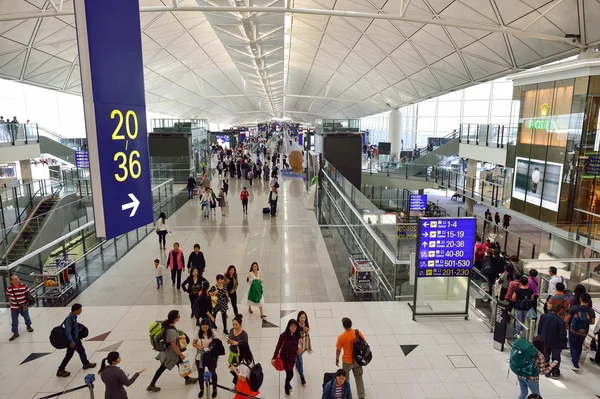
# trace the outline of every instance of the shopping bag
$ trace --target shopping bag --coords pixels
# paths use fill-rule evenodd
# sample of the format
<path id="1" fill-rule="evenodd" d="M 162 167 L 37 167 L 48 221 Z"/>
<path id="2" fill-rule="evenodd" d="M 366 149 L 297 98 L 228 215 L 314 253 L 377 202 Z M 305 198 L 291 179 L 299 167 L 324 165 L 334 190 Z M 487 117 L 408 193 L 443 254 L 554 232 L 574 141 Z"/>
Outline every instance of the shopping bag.
<path id="1" fill-rule="evenodd" d="M 183 378 L 187 377 L 187 376 L 191 375 L 192 371 L 192 366 L 189 360 L 185 360 L 182 362 L 178 364 L 179 368 L 180 376 Z"/>

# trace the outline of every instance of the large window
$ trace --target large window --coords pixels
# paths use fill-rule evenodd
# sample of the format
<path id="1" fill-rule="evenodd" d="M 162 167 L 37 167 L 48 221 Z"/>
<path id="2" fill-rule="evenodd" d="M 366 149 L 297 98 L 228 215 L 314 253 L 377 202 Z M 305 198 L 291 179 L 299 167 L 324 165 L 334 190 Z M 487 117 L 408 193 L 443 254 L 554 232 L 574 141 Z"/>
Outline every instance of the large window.
<path id="1" fill-rule="evenodd" d="M 429 137 L 443 137 L 459 129 L 461 124 L 465 123 L 482 124 L 509 125 L 511 113 L 513 86 L 511 82 L 503 78 L 497 80 L 450 93 L 401 108 L 401 136 L 404 140 L 405 148 L 412 148 L 416 144 L 421 147 L 426 145 Z M 389 141 L 389 112 L 361 118 L 361 128 L 370 130 L 370 141 L 375 144 L 379 141 Z"/>

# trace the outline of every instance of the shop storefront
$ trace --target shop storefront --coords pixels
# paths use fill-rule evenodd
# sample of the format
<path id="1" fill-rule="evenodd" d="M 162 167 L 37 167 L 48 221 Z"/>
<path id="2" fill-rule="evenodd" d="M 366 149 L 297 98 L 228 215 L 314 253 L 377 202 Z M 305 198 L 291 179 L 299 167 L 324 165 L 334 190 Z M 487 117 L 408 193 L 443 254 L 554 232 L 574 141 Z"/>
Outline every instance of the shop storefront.
<path id="1" fill-rule="evenodd" d="M 600 60 L 596 59 L 554 65 L 513 76 L 514 85 L 511 124 L 519 126 L 516 146 L 506 164 L 515 170 L 510 208 L 545 222 L 564 224 L 574 223 L 579 216 L 575 209 L 579 209 L 600 214 L 600 137 L 598 133 L 600 109 Z"/>

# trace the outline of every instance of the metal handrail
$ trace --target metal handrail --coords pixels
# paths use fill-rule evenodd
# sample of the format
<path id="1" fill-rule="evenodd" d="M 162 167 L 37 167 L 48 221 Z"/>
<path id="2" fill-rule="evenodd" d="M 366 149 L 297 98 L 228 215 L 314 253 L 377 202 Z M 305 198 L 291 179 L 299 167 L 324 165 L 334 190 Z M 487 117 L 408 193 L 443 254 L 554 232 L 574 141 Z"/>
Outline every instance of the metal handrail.
<path id="1" fill-rule="evenodd" d="M 534 248 L 538 245 L 532 241 L 525 238 L 517 234 L 510 230 L 506 229 L 501 226 L 498 226 L 498 232 L 502 231 L 506 233 L 516 237 L 522 241 L 527 243 L 533 246 Z M 457 208 L 457 216 L 461 216 L 460 215 L 462 211 L 465 215 L 465 216 L 474 217 L 477 219 L 482 219 L 483 221 L 487 221 L 483 216 L 470 212 L 463 207 L 459 205 Z M 562 258 L 560 261 L 563 262 Z"/>
<path id="2" fill-rule="evenodd" d="M 15 222 L 11 228 L 7 229 L 6 233 L 0 243 L 5 243 L 8 238 L 8 232 L 10 231 L 18 225 L 22 224 L 21 218 L 28 209 L 30 203 L 33 207 L 33 200 L 39 192 L 46 189 L 45 185 L 44 187 L 39 188 L 33 195 L 25 206 L 21 212 L 17 217 Z M 24 228 L 33 218 L 30 217 L 25 220 L 26 223 L 22 225 L 17 235 L 10 246 L 4 254 L 3 258 L 6 258 L 7 254 L 12 248 L 21 234 Z M 62 190 L 63 186 L 61 183 L 57 182 L 56 183 L 59 187 L 52 191 L 50 195 L 46 199 L 52 198 L 58 195 L 58 193 Z M 33 209 L 37 211 L 45 199 L 43 197 Z M 34 212 L 31 213 L 34 214 Z"/>
<path id="3" fill-rule="evenodd" d="M 329 177 L 327 173 L 323 173 L 323 176 L 327 178 L 331 184 L 336 190 L 340 198 L 347 204 L 358 219 L 361 222 L 362 226 L 366 228 L 369 233 L 378 245 L 382 248 L 388 259 L 394 263 L 398 263 L 398 261 L 394 254 L 388 249 L 371 227 L 370 225 L 365 222 L 360 213 L 356 210 L 354 206 L 351 202 L 345 195 L 337 186 L 333 180 Z"/>
<path id="4" fill-rule="evenodd" d="M 387 292 L 389 298 L 393 298 L 391 285 L 376 262 L 374 262 L 378 269 L 379 280 L 381 281 L 382 285 Z M 331 203 L 336 209 L 340 217 L 344 222 L 346 226 L 351 226 L 344 214 L 337 204 L 330 192 L 326 192 L 330 199 Z M 359 246 L 362 253 L 368 254 L 369 252 L 353 229 L 349 229 L 355 243 Z M 354 207 L 345 197 L 327 175 L 323 174 L 329 179 L 331 184 L 353 212 L 357 215 L 359 214 Z M 373 235 L 371 231 L 369 231 L 373 238 L 377 240 L 379 246 L 387 255 L 387 248 L 379 238 L 377 235 Z M 369 224 L 365 224 L 361 216 L 360 219 L 364 228 Z M 374 259 L 371 255 L 370 259 Z M 391 256 L 395 259 L 395 256 Z"/>
<path id="5" fill-rule="evenodd" d="M 9 270 L 20 265 L 33 258 L 44 251 L 50 249 L 57 244 L 58 244 L 68 238 L 76 235 L 83 230 L 94 225 L 95 225 L 95 221 L 90 221 L 64 235 L 34 251 L 15 261 L 7 265 L 0 265 L 0 270 Z M 153 187 L 153 191 L 157 188 L 172 181 L 174 179 L 169 179 L 168 181 L 154 188 Z M 153 209 L 158 206 L 161 204 L 153 204 Z M 100 242 L 102 243 L 106 242 L 105 240 Z"/>
<path id="6" fill-rule="evenodd" d="M 85 138 L 68 138 L 61 135 L 55 132 L 49 130 L 43 127 L 38 127 L 38 134 L 48 137 L 59 143 L 68 147 L 74 150 L 79 150 L 83 143 L 84 144 L 83 140 L 86 140 Z M 82 140 L 82 144 L 81 145 L 76 144 L 76 140 Z"/>
<path id="7" fill-rule="evenodd" d="M 418 159 L 429 153 L 434 151 L 449 143 L 450 142 L 447 142 L 443 144 L 438 146 L 433 146 L 431 150 L 430 151 L 427 146 L 421 148 L 417 148 L 419 149 L 419 155 Z M 459 131 L 454 131 L 440 138 L 445 139 L 451 139 L 450 141 L 454 139 L 459 138 Z"/>

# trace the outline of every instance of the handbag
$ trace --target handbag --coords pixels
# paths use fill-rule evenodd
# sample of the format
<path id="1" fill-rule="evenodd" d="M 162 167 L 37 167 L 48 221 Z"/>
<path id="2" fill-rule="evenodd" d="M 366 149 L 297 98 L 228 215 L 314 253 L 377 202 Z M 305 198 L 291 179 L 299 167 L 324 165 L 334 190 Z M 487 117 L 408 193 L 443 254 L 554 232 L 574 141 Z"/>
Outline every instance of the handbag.
<path id="1" fill-rule="evenodd" d="M 35 303 L 35 299 L 31 295 L 30 293 L 26 293 L 25 296 L 25 302 L 20 304 L 18 304 L 19 310 L 24 312 L 29 310 L 28 309 L 29 305 Z M 15 299 L 15 302 L 19 302 L 18 301 L 17 297 L 13 290 L 12 292 Z M 30 297 L 31 299 L 34 302 L 30 302 Z"/>
<path id="2" fill-rule="evenodd" d="M 25 298 L 29 306 L 34 305 L 36 302 L 36 300 L 30 292 L 25 294 Z"/>
<path id="3" fill-rule="evenodd" d="M 180 375 L 183 379 L 184 378 L 188 376 L 191 375 L 192 371 L 192 367 L 190 362 L 188 361 L 190 360 L 184 360 L 184 361 L 178 364 Z"/>
<path id="4" fill-rule="evenodd" d="M 203 367 L 203 362 L 204 350 L 197 349 L 197 355 L 196 353 L 195 359 L 197 363 L 197 368 L 200 369 Z M 200 338 L 200 345 L 202 345 L 202 338 Z"/>
<path id="5" fill-rule="evenodd" d="M 178 345 L 181 352 L 184 352 L 187 348 L 187 343 L 186 336 L 184 335 L 179 335 L 178 338 Z"/>
<path id="6" fill-rule="evenodd" d="M 280 349 L 275 359 L 275 364 L 274 366 L 277 371 L 284 371 L 284 366 L 283 362 L 281 358 L 281 351 L 285 344 L 285 338 Z"/>

